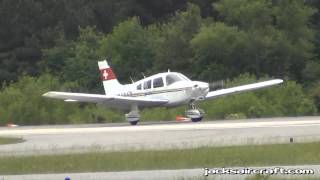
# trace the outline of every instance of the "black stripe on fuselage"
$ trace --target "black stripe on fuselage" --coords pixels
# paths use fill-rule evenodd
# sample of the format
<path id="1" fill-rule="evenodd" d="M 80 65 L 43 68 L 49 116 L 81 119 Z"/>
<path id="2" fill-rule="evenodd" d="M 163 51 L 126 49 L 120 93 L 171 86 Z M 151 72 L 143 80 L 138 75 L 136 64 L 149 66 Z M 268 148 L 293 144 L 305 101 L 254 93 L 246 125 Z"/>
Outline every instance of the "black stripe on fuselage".
<path id="1" fill-rule="evenodd" d="M 169 89 L 159 90 L 155 90 L 147 92 L 143 92 L 133 93 L 132 94 L 128 93 L 129 92 L 123 93 L 126 95 L 120 94 L 119 95 L 119 96 L 130 97 L 135 97 L 142 96 L 151 95 L 164 93 L 173 92 L 183 91 L 184 90 L 191 89 L 191 87 L 185 87 L 183 88 Z"/>

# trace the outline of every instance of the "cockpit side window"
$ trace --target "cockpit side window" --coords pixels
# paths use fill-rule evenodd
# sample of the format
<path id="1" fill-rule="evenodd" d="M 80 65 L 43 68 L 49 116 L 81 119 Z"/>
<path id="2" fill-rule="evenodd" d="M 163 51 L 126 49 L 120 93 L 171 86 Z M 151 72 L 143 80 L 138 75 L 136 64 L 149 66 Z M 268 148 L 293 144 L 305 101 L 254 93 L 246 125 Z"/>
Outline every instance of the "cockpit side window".
<path id="1" fill-rule="evenodd" d="M 165 86 L 164 85 L 162 77 L 158 77 L 160 78 L 155 78 L 153 81 L 153 88 L 157 88 Z"/>
<path id="2" fill-rule="evenodd" d="M 151 80 L 147 80 L 149 81 L 145 81 L 143 85 L 143 88 L 146 89 L 150 89 L 151 87 Z"/>
<path id="3" fill-rule="evenodd" d="M 137 87 L 137 90 L 141 90 L 142 89 L 142 85 L 140 83 Z"/>
<path id="4" fill-rule="evenodd" d="M 169 85 L 175 82 L 183 80 L 180 78 L 180 77 L 174 74 L 170 74 L 166 76 L 166 81 L 167 85 Z"/>

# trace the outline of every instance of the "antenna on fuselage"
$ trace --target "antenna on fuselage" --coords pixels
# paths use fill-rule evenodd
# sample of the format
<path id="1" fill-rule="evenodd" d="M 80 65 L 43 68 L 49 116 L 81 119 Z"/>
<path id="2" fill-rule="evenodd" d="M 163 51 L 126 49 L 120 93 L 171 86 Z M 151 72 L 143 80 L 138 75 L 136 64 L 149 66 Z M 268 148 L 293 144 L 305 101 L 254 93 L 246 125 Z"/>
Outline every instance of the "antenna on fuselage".
<path id="1" fill-rule="evenodd" d="M 168 72 L 170 72 L 170 69 L 168 69 Z"/>
<path id="2" fill-rule="evenodd" d="M 134 82 L 134 81 L 130 75 L 130 80 L 131 80 L 133 84 Z"/>
<path id="3" fill-rule="evenodd" d="M 146 78 L 144 73 L 142 71 L 141 74 L 142 74 L 144 78 Z"/>

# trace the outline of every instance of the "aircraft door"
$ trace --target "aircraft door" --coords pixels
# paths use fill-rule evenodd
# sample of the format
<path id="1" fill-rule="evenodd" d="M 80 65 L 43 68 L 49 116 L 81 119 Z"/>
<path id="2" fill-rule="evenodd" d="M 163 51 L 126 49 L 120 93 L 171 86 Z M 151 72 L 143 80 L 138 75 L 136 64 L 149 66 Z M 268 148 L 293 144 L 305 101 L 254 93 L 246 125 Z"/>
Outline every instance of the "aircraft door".
<path id="1" fill-rule="evenodd" d="M 151 86 L 152 84 L 151 80 L 146 80 L 148 81 L 144 81 L 143 86 L 144 92 L 145 90 L 145 95 L 147 95 L 151 94 Z"/>

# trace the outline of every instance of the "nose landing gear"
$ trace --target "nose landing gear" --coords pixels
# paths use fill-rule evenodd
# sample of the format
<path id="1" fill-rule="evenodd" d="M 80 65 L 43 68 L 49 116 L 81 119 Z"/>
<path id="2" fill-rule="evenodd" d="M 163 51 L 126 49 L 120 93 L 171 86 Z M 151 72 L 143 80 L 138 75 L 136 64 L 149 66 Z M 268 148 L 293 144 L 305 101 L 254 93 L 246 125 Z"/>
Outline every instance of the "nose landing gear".
<path id="1" fill-rule="evenodd" d="M 196 106 L 192 101 L 189 105 L 188 110 L 186 110 L 185 115 L 189 118 L 190 118 L 192 122 L 197 122 L 201 121 L 205 113 L 202 109 L 196 107 Z"/>

